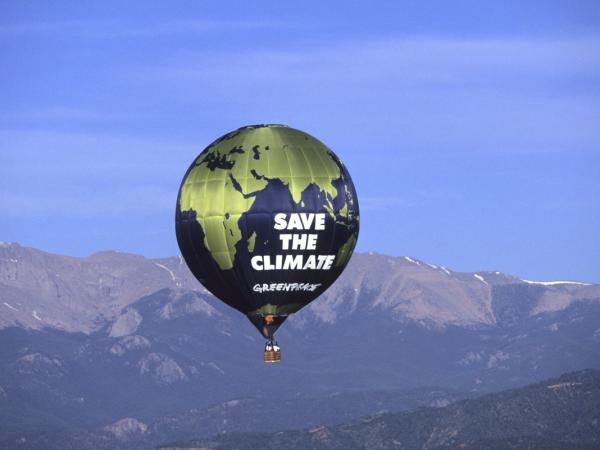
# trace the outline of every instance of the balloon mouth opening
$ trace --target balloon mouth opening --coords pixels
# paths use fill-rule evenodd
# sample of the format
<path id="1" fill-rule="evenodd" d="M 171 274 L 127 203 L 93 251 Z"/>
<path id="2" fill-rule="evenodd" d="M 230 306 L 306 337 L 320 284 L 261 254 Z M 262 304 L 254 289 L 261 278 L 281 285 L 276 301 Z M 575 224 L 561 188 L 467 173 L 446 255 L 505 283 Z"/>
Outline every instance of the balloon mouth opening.
<path id="1" fill-rule="evenodd" d="M 270 314 L 268 315 L 249 315 L 247 316 L 250 321 L 265 338 L 269 340 L 273 339 L 274 334 L 287 318 L 287 315 L 278 315 Z"/>

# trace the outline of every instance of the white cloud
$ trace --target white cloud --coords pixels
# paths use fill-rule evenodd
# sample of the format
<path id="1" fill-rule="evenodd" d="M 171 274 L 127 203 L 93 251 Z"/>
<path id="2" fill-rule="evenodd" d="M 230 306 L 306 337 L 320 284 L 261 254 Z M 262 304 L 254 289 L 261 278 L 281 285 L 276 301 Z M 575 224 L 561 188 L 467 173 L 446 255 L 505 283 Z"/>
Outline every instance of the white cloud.
<path id="1" fill-rule="evenodd" d="M 600 36 L 573 38 L 494 38 L 464 39 L 449 37 L 431 37 L 407 36 L 378 40 L 335 43 L 328 45 L 313 44 L 287 50 L 231 51 L 178 52 L 170 61 L 161 61 L 145 68 L 147 76 L 166 77 L 180 81 L 208 81 L 222 86 L 233 80 L 243 88 L 256 83 L 274 82 L 288 84 L 300 81 L 304 83 L 357 83 L 371 86 L 374 81 L 414 86 L 451 86 L 475 81 L 484 86 L 488 83 L 497 83 L 509 78 L 511 83 L 529 81 L 513 77 L 526 75 L 536 80 L 544 79 L 552 81 L 561 76 L 586 75 L 600 75 L 600 60 L 595 56 L 600 50 Z M 483 75 L 492 76 L 488 79 L 481 79 Z"/>
<path id="2" fill-rule="evenodd" d="M 330 128 L 349 129 L 357 136 L 363 131 L 380 142 L 388 137 L 387 144 L 400 143 L 406 147 L 417 145 L 431 148 L 466 147 L 476 151 L 516 151 L 523 152 L 591 148 L 600 145 L 600 129 L 597 124 L 600 111 L 598 90 L 585 88 L 600 82 L 600 36 L 593 35 L 576 38 L 532 38 L 528 37 L 482 38 L 427 37 L 411 36 L 369 41 L 336 43 L 330 45 L 310 44 L 286 50 L 234 51 L 183 51 L 144 66 L 117 69 L 115 77 L 140 89 L 162 88 L 156 95 L 166 102 L 197 102 L 211 109 L 225 109 L 230 116 L 275 117 L 282 121 L 305 124 L 328 122 Z"/>
<path id="3" fill-rule="evenodd" d="M 199 139 L 198 145 L 188 142 L 147 137 L 134 137 L 112 133 L 63 132 L 33 129 L 35 130 L 0 130 L 0 156 L 2 160 L 0 186 L 8 180 L 17 182 L 13 177 L 42 177 L 49 180 L 59 177 L 63 182 L 88 180 L 94 182 L 105 180 L 122 181 L 159 178 L 166 173 L 185 170 L 191 161 L 202 149 L 210 139 Z"/>
<path id="4" fill-rule="evenodd" d="M 119 25 L 95 34 L 99 37 L 121 38 L 128 37 L 154 37 L 181 34 L 198 34 L 230 32 L 236 33 L 261 30 L 286 29 L 293 27 L 293 24 L 270 21 L 252 21 L 230 20 L 199 20 L 174 20 L 157 23 L 141 27 L 125 27 Z"/>
<path id="5" fill-rule="evenodd" d="M 138 138 L 106 134 L 3 130 L 0 134 L 0 196 L 4 215 L 8 217 L 100 217 L 131 213 L 150 213 L 174 210 L 177 191 L 183 174 L 193 159 L 203 149 L 201 145 L 147 138 Z"/>
<path id="6" fill-rule="evenodd" d="M 584 86 L 600 82 L 600 37 L 560 38 L 530 38 L 526 37 L 465 39 L 446 37 L 405 36 L 372 41 L 306 45 L 286 50 L 178 52 L 143 66 L 112 68 L 112 76 L 126 87 L 140 87 L 172 125 L 180 104 L 199 104 L 197 122 L 202 123 L 202 114 L 214 116 L 216 107 L 232 122 L 272 117 L 302 128 L 337 130 L 332 144 L 325 135 L 328 144 L 354 158 L 347 148 L 369 153 L 370 160 L 385 164 L 394 153 L 452 149 L 454 155 L 461 149 L 476 151 L 533 151 L 597 149 L 600 144 L 598 93 Z M 204 129 L 195 143 L 106 133 L 65 132 L 26 129 L 22 130 L 0 130 L 0 188 L 12 214 L 23 214 L 23 205 L 37 206 L 37 211 L 64 213 L 75 210 L 89 215 L 101 210 L 116 214 L 132 208 L 142 211 L 171 208 L 179 179 L 191 161 L 215 135 Z M 57 105 L 3 113 L 3 117 L 23 120 L 104 121 L 104 112 Z M 409 207 L 414 203 L 401 197 L 361 197 L 362 210 L 381 210 L 391 205 Z M 152 31 L 217 29 L 220 23 L 166 23 Z M 108 192 L 103 196 L 71 194 L 81 186 Z M 71 21 L 62 25 L 76 29 L 83 24 Z M 50 30 L 53 26 L 41 24 L 38 31 Z M 129 117 L 139 112 L 123 111 Z"/>
<path id="7" fill-rule="evenodd" d="M 134 101 L 120 106 L 117 114 L 58 105 L 3 112 L 3 117 L 22 121 L 63 120 L 98 121 L 149 117 L 154 114 L 172 122 L 192 104 L 199 105 L 190 115 L 199 123 L 220 114 L 232 123 L 279 122 L 314 130 L 352 130 L 352 142 L 369 139 L 377 149 L 387 152 L 395 146 L 459 151 L 524 153 L 597 149 L 600 144 L 600 129 L 597 124 L 600 113 L 600 58 L 600 35 L 574 37 L 535 37 L 459 38 L 449 36 L 400 36 L 391 38 L 327 43 L 306 42 L 283 50 L 242 48 L 195 51 L 175 51 L 142 64 L 113 66 L 106 75 L 115 91 L 127 92 Z M 144 33 L 153 31 L 215 29 L 241 25 L 233 22 L 192 21 L 167 22 L 139 30 L 102 22 L 96 24 L 102 33 Z M 246 28 L 279 25 L 247 22 Z M 154 108 L 147 108 L 140 98 L 149 98 Z M 79 22 L 69 22 L 71 27 L 82 26 Z"/>
<path id="8" fill-rule="evenodd" d="M 108 217 L 126 214 L 164 213 L 170 210 L 174 211 L 177 189 L 164 189 L 153 186 L 121 187 L 113 188 L 93 189 L 94 186 L 82 186 L 82 192 L 72 189 L 54 193 L 47 193 L 42 190 L 38 193 L 0 192 L 3 206 L 3 215 L 16 218 L 43 217 L 80 218 Z"/>
<path id="9" fill-rule="evenodd" d="M 184 19 L 180 20 L 168 20 L 152 23 L 141 26 L 116 20 L 79 20 L 57 21 L 22 22 L 0 25 L 0 36 L 9 37 L 19 37 L 24 35 L 75 34 L 81 37 L 101 39 L 128 38 L 148 38 L 182 34 L 235 33 L 241 33 L 260 30 L 271 30 L 296 28 L 300 25 L 270 20 L 261 21 L 251 20 L 217 20 L 195 19 Z"/>
<path id="10" fill-rule="evenodd" d="M 79 120 L 92 121 L 114 119 L 119 117 L 119 114 L 110 114 L 102 112 L 65 106 L 54 106 L 52 107 L 42 107 L 18 110 L 16 111 L 4 111 L 0 113 L 0 119 L 7 120 L 35 120 L 39 121 L 66 120 Z"/>

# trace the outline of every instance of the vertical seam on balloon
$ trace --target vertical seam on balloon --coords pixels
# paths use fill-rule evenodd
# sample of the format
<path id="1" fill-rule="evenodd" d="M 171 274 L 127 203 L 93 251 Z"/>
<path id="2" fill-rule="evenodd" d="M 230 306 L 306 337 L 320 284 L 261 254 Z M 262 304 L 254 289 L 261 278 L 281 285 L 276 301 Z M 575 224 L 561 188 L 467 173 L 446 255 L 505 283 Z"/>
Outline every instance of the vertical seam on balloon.
<path id="1" fill-rule="evenodd" d="M 330 255 L 334 249 L 336 232 L 337 228 L 337 224 L 335 219 L 335 215 L 333 214 L 333 227 L 328 254 Z M 326 172 L 329 179 L 333 178 L 330 173 L 326 164 L 325 164 L 320 151 L 313 151 L 313 153 L 317 155 L 318 158 L 321 163 L 321 165 Z M 327 191 L 323 189 L 323 193 L 326 203 L 329 203 L 329 199 L 327 197 Z M 333 213 L 333 204 L 331 202 L 331 208 Z M 331 180 L 328 181 L 331 183 Z M 325 148 L 324 144 L 322 144 Z M 315 147 L 310 147 L 313 148 Z"/>
<path id="2" fill-rule="evenodd" d="M 269 178 L 272 178 L 270 170 L 270 152 L 265 151 L 264 154 L 266 154 L 267 162 L 267 173 Z M 271 231 L 269 234 L 270 243 L 272 249 L 274 246 L 274 242 L 275 234 L 274 229 L 275 228 L 271 227 Z M 269 282 L 273 281 L 274 274 L 269 273 L 268 276 Z M 272 214 L 270 213 L 266 213 L 268 214 L 270 218 L 272 218 Z M 269 132 L 273 135 L 276 134 L 272 131 Z M 270 300 L 271 299 L 270 294 L 267 298 Z M 273 252 L 269 252 L 270 255 Z M 268 185 L 268 181 L 267 179 L 267 183 Z"/>
<path id="3" fill-rule="evenodd" d="M 286 149 L 282 148 L 283 153 L 284 153 L 287 164 L 289 175 L 289 179 L 290 179 L 289 184 L 290 196 L 291 194 L 293 200 L 293 193 L 294 189 L 293 179 L 291 171 L 291 167 Z M 300 202 L 302 200 L 300 195 Z"/>
<path id="4" fill-rule="evenodd" d="M 244 189 L 244 193 L 248 193 L 248 171 L 250 154 L 246 150 L 245 155 L 246 155 L 245 162 L 245 168 L 244 172 L 245 176 L 244 183 L 245 181 Z M 249 236 L 248 233 L 248 220 L 250 215 L 249 211 L 250 207 L 245 203 L 245 209 L 246 215 L 244 218 L 244 229 L 246 237 L 246 246 L 248 243 Z M 251 290 L 248 281 L 248 277 L 242 276 L 242 280 L 243 280 L 246 291 L 246 295 L 252 298 L 252 309 L 255 305 L 254 300 L 254 295 Z M 242 212 L 240 212 L 240 217 L 238 220 L 238 224 L 242 217 Z M 244 194 L 241 194 L 245 201 L 247 202 L 247 199 L 245 199 Z M 251 257 L 248 249 L 247 253 L 249 258 Z M 244 275 L 246 274 L 244 273 L 241 274 Z"/>
<path id="5" fill-rule="evenodd" d="M 202 200 L 203 204 L 208 205 L 208 203 L 206 199 L 209 181 L 210 179 L 210 173 L 212 172 L 208 171 L 204 183 L 202 194 Z M 206 233 L 206 215 L 203 215 L 202 218 L 205 223 L 204 222 L 204 227 L 203 231 L 205 236 L 204 239 L 204 244 L 207 250 L 212 253 L 210 249 L 210 247 L 207 234 Z M 197 213 L 197 219 L 200 225 L 202 227 L 202 223 L 198 220 L 198 211 Z M 207 168 L 204 170 L 208 170 Z"/>
<path id="6" fill-rule="evenodd" d="M 320 151 L 318 151 L 314 153 L 316 153 L 320 161 L 322 166 L 325 170 L 329 179 L 329 184 L 333 184 L 331 183 L 332 179 L 332 176 L 329 171 L 328 168 L 327 164 L 325 164 Z M 327 202 L 330 203 L 328 198 L 327 197 L 327 191 L 325 190 L 324 189 L 323 193 Z M 336 212 L 333 209 L 333 204 L 331 201 L 331 208 L 334 213 Z M 328 150 L 330 150 L 329 148 L 325 146 Z M 341 170 L 340 172 L 340 178 L 341 176 Z M 334 221 L 335 219 L 335 214 L 334 216 Z"/>
<path id="7" fill-rule="evenodd" d="M 245 157 L 246 155 L 245 162 L 245 167 L 243 172 L 244 176 L 244 181 L 243 179 L 244 184 L 243 191 L 244 192 L 240 194 L 243 196 L 248 193 L 248 178 L 247 173 L 248 175 L 249 161 L 250 156 L 249 151 L 245 150 Z M 246 200 L 248 199 L 243 198 Z"/>
<path id="8" fill-rule="evenodd" d="M 244 284 L 246 288 L 246 295 L 248 295 L 251 299 L 252 297 L 252 306 L 253 308 L 255 304 L 254 301 L 254 295 L 251 290 L 248 281 L 248 277 L 244 276 L 241 278 L 244 280 Z M 250 214 L 246 212 L 246 216 L 244 218 L 244 227 L 246 238 L 246 247 L 248 244 L 249 235 L 248 232 L 248 221 Z M 251 258 L 250 252 L 248 248 L 247 251 L 249 259 Z M 241 219 L 242 219 L 242 215 L 241 214 L 239 219 L 238 220 L 238 224 Z M 244 272 L 243 275 L 245 275 Z"/>
<path id="9" fill-rule="evenodd" d="M 315 184 L 315 180 L 313 174 L 312 168 L 304 153 L 304 152 L 301 146 L 299 146 L 300 152 L 305 162 L 310 174 L 312 184 Z M 309 304 L 312 300 L 308 301 L 306 301 L 302 302 L 303 306 L 301 307 L 303 307 Z M 318 184 L 317 187 L 318 189 Z"/>
<path id="10" fill-rule="evenodd" d="M 196 215 L 195 221 L 202 231 L 202 234 L 205 236 L 202 243 L 196 243 L 192 232 L 192 228 L 187 220 L 187 230 L 191 247 L 193 252 L 193 257 L 197 265 L 201 267 L 202 263 L 199 253 L 195 248 L 196 245 L 203 245 L 210 254 L 210 250 L 208 245 L 208 241 L 206 238 L 206 228 L 202 226 L 201 222 L 198 219 L 198 211 L 195 211 Z M 216 260 L 215 262 L 211 254 L 211 263 L 213 266 L 213 271 L 216 264 Z M 206 192 L 206 181 L 204 185 Z M 200 284 L 206 288 L 201 282 Z"/>
<path id="11" fill-rule="evenodd" d="M 222 184 L 221 184 L 223 200 L 222 204 L 223 204 L 222 208 L 223 216 L 222 228 L 224 235 L 226 249 L 229 261 L 229 265 L 233 268 L 233 262 L 231 252 L 229 245 L 230 240 L 229 239 L 228 234 L 230 234 L 225 226 L 226 202 L 225 190 L 225 186 L 227 182 L 227 176 L 224 176 L 222 180 Z"/>
<path id="12" fill-rule="evenodd" d="M 315 184 L 313 183 L 315 182 L 313 174 L 312 169 L 308 160 L 307 159 L 301 146 L 297 147 L 300 149 L 300 153 L 302 156 L 309 171 L 311 180 L 311 184 Z"/>
<path id="13" fill-rule="evenodd" d="M 233 268 L 233 263 L 229 249 L 228 241 L 227 236 L 227 231 L 224 225 L 225 203 L 225 184 L 228 178 L 226 173 L 222 179 L 222 183 L 223 207 L 221 211 L 222 213 L 222 224 L 221 228 L 224 235 L 227 256 L 231 265 L 231 269 L 222 269 L 219 265 L 217 261 L 213 258 L 216 267 L 216 271 L 217 275 L 221 282 L 223 286 L 227 286 L 227 289 L 231 289 L 231 284 L 225 277 L 225 270 L 231 270 L 232 277 L 235 278 L 235 274 Z M 235 299 L 229 298 L 227 304 L 230 302 L 238 307 L 242 305 Z"/>
<path id="14" fill-rule="evenodd" d="M 217 276 L 222 279 L 220 275 L 222 270 L 217 260 L 216 255 L 218 252 L 212 250 L 208 237 L 208 232 L 209 226 L 208 221 L 215 215 L 205 213 L 203 217 L 204 226 L 203 227 L 203 232 L 205 237 L 204 244 L 211 257 L 212 272 L 218 274 Z M 203 209 L 209 212 L 213 205 L 211 201 L 208 200 L 209 186 L 212 180 L 212 176 L 214 172 L 206 167 L 206 178 L 204 184 L 203 197 L 203 201 L 207 206 Z M 203 262 L 198 258 L 198 262 L 201 266 Z"/>
<path id="15" fill-rule="evenodd" d="M 333 221 L 333 229 L 331 242 L 330 247 L 328 254 L 331 255 L 335 247 L 336 238 L 336 234 L 338 227 L 337 221 L 336 220 L 333 202 L 331 204 L 332 210 L 334 214 Z M 344 181 L 344 177 L 342 172 L 340 168 L 340 178 L 343 182 Z M 346 202 L 348 201 L 347 197 L 344 190 L 343 194 Z M 337 258 L 337 252 L 334 259 L 334 263 L 335 262 L 335 258 Z M 325 193 L 326 197 L 327 193 Z"/>
<path id="16" fill-rule="evenodd" d="M 266 155 L 267 165 L 267 173 L 269 178 L 272 178 L 270 171 L 270 152 L 265 151 L 262 153 Z"/>

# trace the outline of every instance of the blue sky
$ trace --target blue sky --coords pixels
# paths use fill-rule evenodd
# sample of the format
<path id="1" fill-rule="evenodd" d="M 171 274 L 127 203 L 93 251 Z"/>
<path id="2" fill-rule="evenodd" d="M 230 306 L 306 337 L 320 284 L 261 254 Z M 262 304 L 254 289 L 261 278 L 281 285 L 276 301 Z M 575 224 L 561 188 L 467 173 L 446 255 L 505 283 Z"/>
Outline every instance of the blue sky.
<path id="1" fill-rule="evenodd" d="M 359 250 L 415 257 L 458 270 L 499 270 L 536 280 L 568 279 L 600 282 L 600 2 L 473 1 L 433 2 L 184 2 L 46 2 L 0 1 L 0 239 L 64 254 L 85 255 L 107 248 L 159 257 L 178 253 L 173 227 L 175 198 L 182 176 L 192 159 L 214 138 L 248 123 L 284 123 L 311 133 L 331 147 L 345 161 L 357 186 L 362 214 Z"/>

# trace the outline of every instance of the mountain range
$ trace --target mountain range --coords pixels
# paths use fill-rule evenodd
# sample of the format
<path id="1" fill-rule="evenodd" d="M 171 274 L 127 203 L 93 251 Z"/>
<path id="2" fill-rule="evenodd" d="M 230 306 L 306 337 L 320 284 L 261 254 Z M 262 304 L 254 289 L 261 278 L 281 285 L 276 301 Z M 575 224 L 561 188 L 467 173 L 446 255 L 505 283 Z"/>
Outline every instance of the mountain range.
<path id="1" fill-rule="evenodd" d="M 442 327 L 450 325 L 467 326 L 505 325 L 522 317 L 523 313 L 534 315 L 563 310 L 578 301 L 600 299 L 600 285 L 573 281 L 530 281 L 497 272 L 462 273 L 407 257 L 395 257 L 369 253 L 355 255 L 352 262 L 337 282 L 316 302 L 297 316 L 298 321 L 315 320 L 321 323 L 331 323 L 345 315 L 351 315 L 366 308 L 370 311 L 385 313 L 400 321 L 404 320 Z M 70 332 L 92 333 L 121 314 L 124 308 L 144 296 L 165 288 L 174 290 L 207 292 L 193 277 L 180 257 L 149 259 L 142 256 L 111 251 L 101 252 L 83 258 L 55 255 L 15 244 L 0 242 L 0 287 L 3 299 L 0 327 L 18 326 L 33 329 L 49 327 Z M 516 296 L 527 298 L 515 311 Z M 362 300 L 366 292 L 371 298 L 368 303 Z"/>
<path id="2" fill-rule="evenodd" d="M 438 407 L 502 389 L 509 389 L 585 368 L 600 368 L 600 284 L 564 281 L 536 282 L 497 272 L 465 273 L 426 263 L 413 257 L 394 257 L 378 254 L 355 254 L 343 275 L 323 296 L 289 319 L 277 334 L 283 350 L 283 363 L 266 367 L 262 362 L 263 340 L 246 318 L 214 298 L 194 280 L 180 257 L 153 259 L 116 252 L 102 252 L 83 258 L 54 255 L 16 244 L 0 244 L 0 448 L 144 448 L 167 442 L 189 440 L 230 432 L 278 430 L 340 424 L 376 413 L 406 411 L 425 406 Z"/>
<path id="3" fill-rule="evenodd" d="M 593 450 L 600 447 L 600 370 L 587 370 L 564 375 L 559 378 L 517 389 L 457 402 L 442 408 L 421 408 L 415 411 L 399 413 L 387 413 L 362 418 L 355 422 L 331 427 L 323 426 L 294 431 L 283 431 L 275 433 L 230 433 L 199 441 L 161 446 L 161 450 L 208 449 L 264 450 L 297 449 L 349 450 L 356 449 L 409 449 L 446 450 L 453 449 L 488 450 L 520 449 Z"/>

